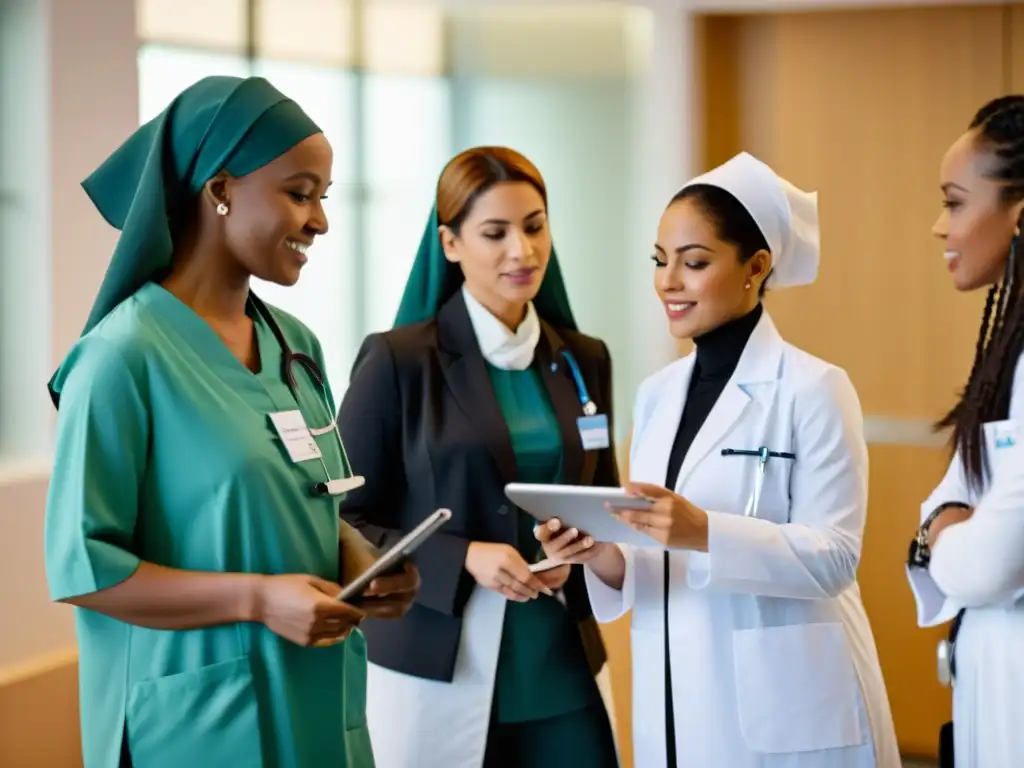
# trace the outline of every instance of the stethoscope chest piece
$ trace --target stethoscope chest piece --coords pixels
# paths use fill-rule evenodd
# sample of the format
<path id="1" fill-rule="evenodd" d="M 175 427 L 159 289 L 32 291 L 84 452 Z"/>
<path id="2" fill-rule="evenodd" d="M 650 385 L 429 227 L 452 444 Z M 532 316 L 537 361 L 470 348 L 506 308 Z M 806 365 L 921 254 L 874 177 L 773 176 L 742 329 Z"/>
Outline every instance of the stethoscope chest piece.
<path id="1" fill-rule="evenodd" d="M 312 487 L 312 494 L 316 496 L 330 495 L 331 496 L 340 496 L 362 487 L 365 483 L 365 478 L 361 476 L 353 476 L 348 478 L 336 479 L 332 479 L 325 482 L 321 482 L 315 483 Z"/>

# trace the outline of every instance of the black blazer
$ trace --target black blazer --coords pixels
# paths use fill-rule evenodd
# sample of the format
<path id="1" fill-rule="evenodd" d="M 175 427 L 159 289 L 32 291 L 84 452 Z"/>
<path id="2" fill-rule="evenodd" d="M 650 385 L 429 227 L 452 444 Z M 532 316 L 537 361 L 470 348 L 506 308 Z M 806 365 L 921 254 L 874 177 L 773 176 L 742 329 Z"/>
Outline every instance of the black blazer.
<path id="1" fill-rule="evenodd" d="M 452 519 L 419 548 L 414 558 L 421 575 L 421 590 L 415 603 L 401 620 L 366 620 L 361 626 L 367 637 L 369 659 L 375 664 L 419 677 L 451 682 L 462 628 L 462 614 L 475 582 L 464 566 L 469 541 L 515 543 L 516 519 L 513 506 L 504 493 L 505 484 L 516 480 L 516 464 L 511 440 L 460 290 L 431 320 L 367 337 L 357 357 L 337 421 L 355 474 L 366 477 L 366 486 L 350 493 L 340 506 L 340 515 L 380 549 L 389 547 L 437 508 L 451 508 Z M 573 331 L 556 329 L 542 321 L 542 334 L 533 362 L 541 373 L 561 428 L 564 447 L 562 481 L 567 484 L 619 486 L 614 442 L 605 450 L 584 452 L 576 421 L 583 413 L 575 383 L 561 353 L 564 348 L 574 355 L 593 401 L 612 423 L 611 359 L 604 342 Z M 591 611 L 581 566 L 575 566 L 563 589 L 568 609 L 580 626 L 591 667 L 596 674 L 605 661 L 605 651 Z"/>

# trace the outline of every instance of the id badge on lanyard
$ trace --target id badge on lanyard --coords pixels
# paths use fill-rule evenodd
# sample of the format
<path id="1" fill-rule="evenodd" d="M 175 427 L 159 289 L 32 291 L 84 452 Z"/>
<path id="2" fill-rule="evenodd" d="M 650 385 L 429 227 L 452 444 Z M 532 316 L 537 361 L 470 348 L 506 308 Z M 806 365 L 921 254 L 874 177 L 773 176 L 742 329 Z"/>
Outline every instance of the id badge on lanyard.
<path id="1" fill-rule="evenodd" d="M 297 410 L 270 413 L 269 417 L 283 444 L 293 464 L 297 464 L 313 460 L 319 460 L 326 480 L 312 484 L 311 493 L 318 496 L 323 495 L 339 496 L 361 487 L 365 481 L 362 476 L 354 476 L 332 479 L 328 470 L 321 451 L 314 436 L 333 431 L 337 436 L 337 426 L 335 422 L 323 429 L 311 430 L 306 424 L 301 411 Z M 342 461 L 347 466 L 347 460 L 339 434 L 338 439 L 342 454 Z"/>
<path id="2" fill-rule="evenodd" d="M 562 354 L 568 365 L 576 386 L 584 416 L 577 418 L 577 424 L 584 451 L 602 450 L 610 447 L 610 439 L 609 426 L 607 415 L 598 413 L 596 404 L 590 399 L 588 391 L 577 363 L 569 351 L 563 349 Z"/>

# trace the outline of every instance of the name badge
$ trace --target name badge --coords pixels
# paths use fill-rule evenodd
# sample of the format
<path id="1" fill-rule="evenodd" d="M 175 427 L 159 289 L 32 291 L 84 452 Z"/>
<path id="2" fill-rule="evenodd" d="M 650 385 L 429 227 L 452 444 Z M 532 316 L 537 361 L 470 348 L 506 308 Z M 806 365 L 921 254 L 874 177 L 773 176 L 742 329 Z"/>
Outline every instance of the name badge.
<path id="1" fill-rule="evenodd" d="M 298 463 L 321 458 L 322 454 L 314 438 L 304 420 L 302 413 L 298 410 L 279 412 L 269 414 L 270 419 L 286 449 L 293 463 Z"/>
<path id="2" fill-rule="evenodd" d="M 1022 437 L 1020 428 L 1021 422 L 1018 420 L 1011 419 L 985 423 L 983 427 L 984 438 L 986 443 L 987 456 L 989 468 L 992 473 L 991 479 L 994 481 L 997 476 L 1001 475 L 1014 453 L 1011 449 L 1017 445 Z"/>
<path id="3" fill-rule="evenodd" d="M 607 416 L 603 414 L 595 414 L 597 415 L 579 417 L 577 421 L 583 448 L 586 451 L 607 449 L 610 445 L 609 427 Z"/>
<path id="4" fill-rule="evenodd" d="M 1017 423 L 1014 421 L 1005 421 L 994 425 L 993 433 L 993 445 L 995 450 L 1003 450 L 1014 447 L 1017 442 Z"/>

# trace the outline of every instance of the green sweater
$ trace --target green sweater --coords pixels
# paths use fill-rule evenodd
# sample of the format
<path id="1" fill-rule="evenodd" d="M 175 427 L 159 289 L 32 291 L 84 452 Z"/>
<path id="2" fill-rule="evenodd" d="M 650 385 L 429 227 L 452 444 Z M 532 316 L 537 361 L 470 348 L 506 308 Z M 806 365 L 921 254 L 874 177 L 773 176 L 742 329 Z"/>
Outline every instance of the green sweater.
<path id="1" fill-rule="evenodd" d="M 536 599 L 525 603 L 507 602 L 500 649 L 494 704 L 496 722 L 509 723 L 551 718 L 581 709 L 599 700 L 600 695 L 590 671 L 576 623 L 557 599 L 542 594 Z M 491 381 L 510 433 L 517 464 L 517 481 L 536 483 L 558 483 L 561 475 L 562 442 L 560 428 L 543 383 L 535 370 L 513 371 L 499 369 L 488 365 Z M 541 558 L 541 548 L 533 534 L 534 520 L 524 513 L 518 512 L 516 548 L 529 564 Z"/>

